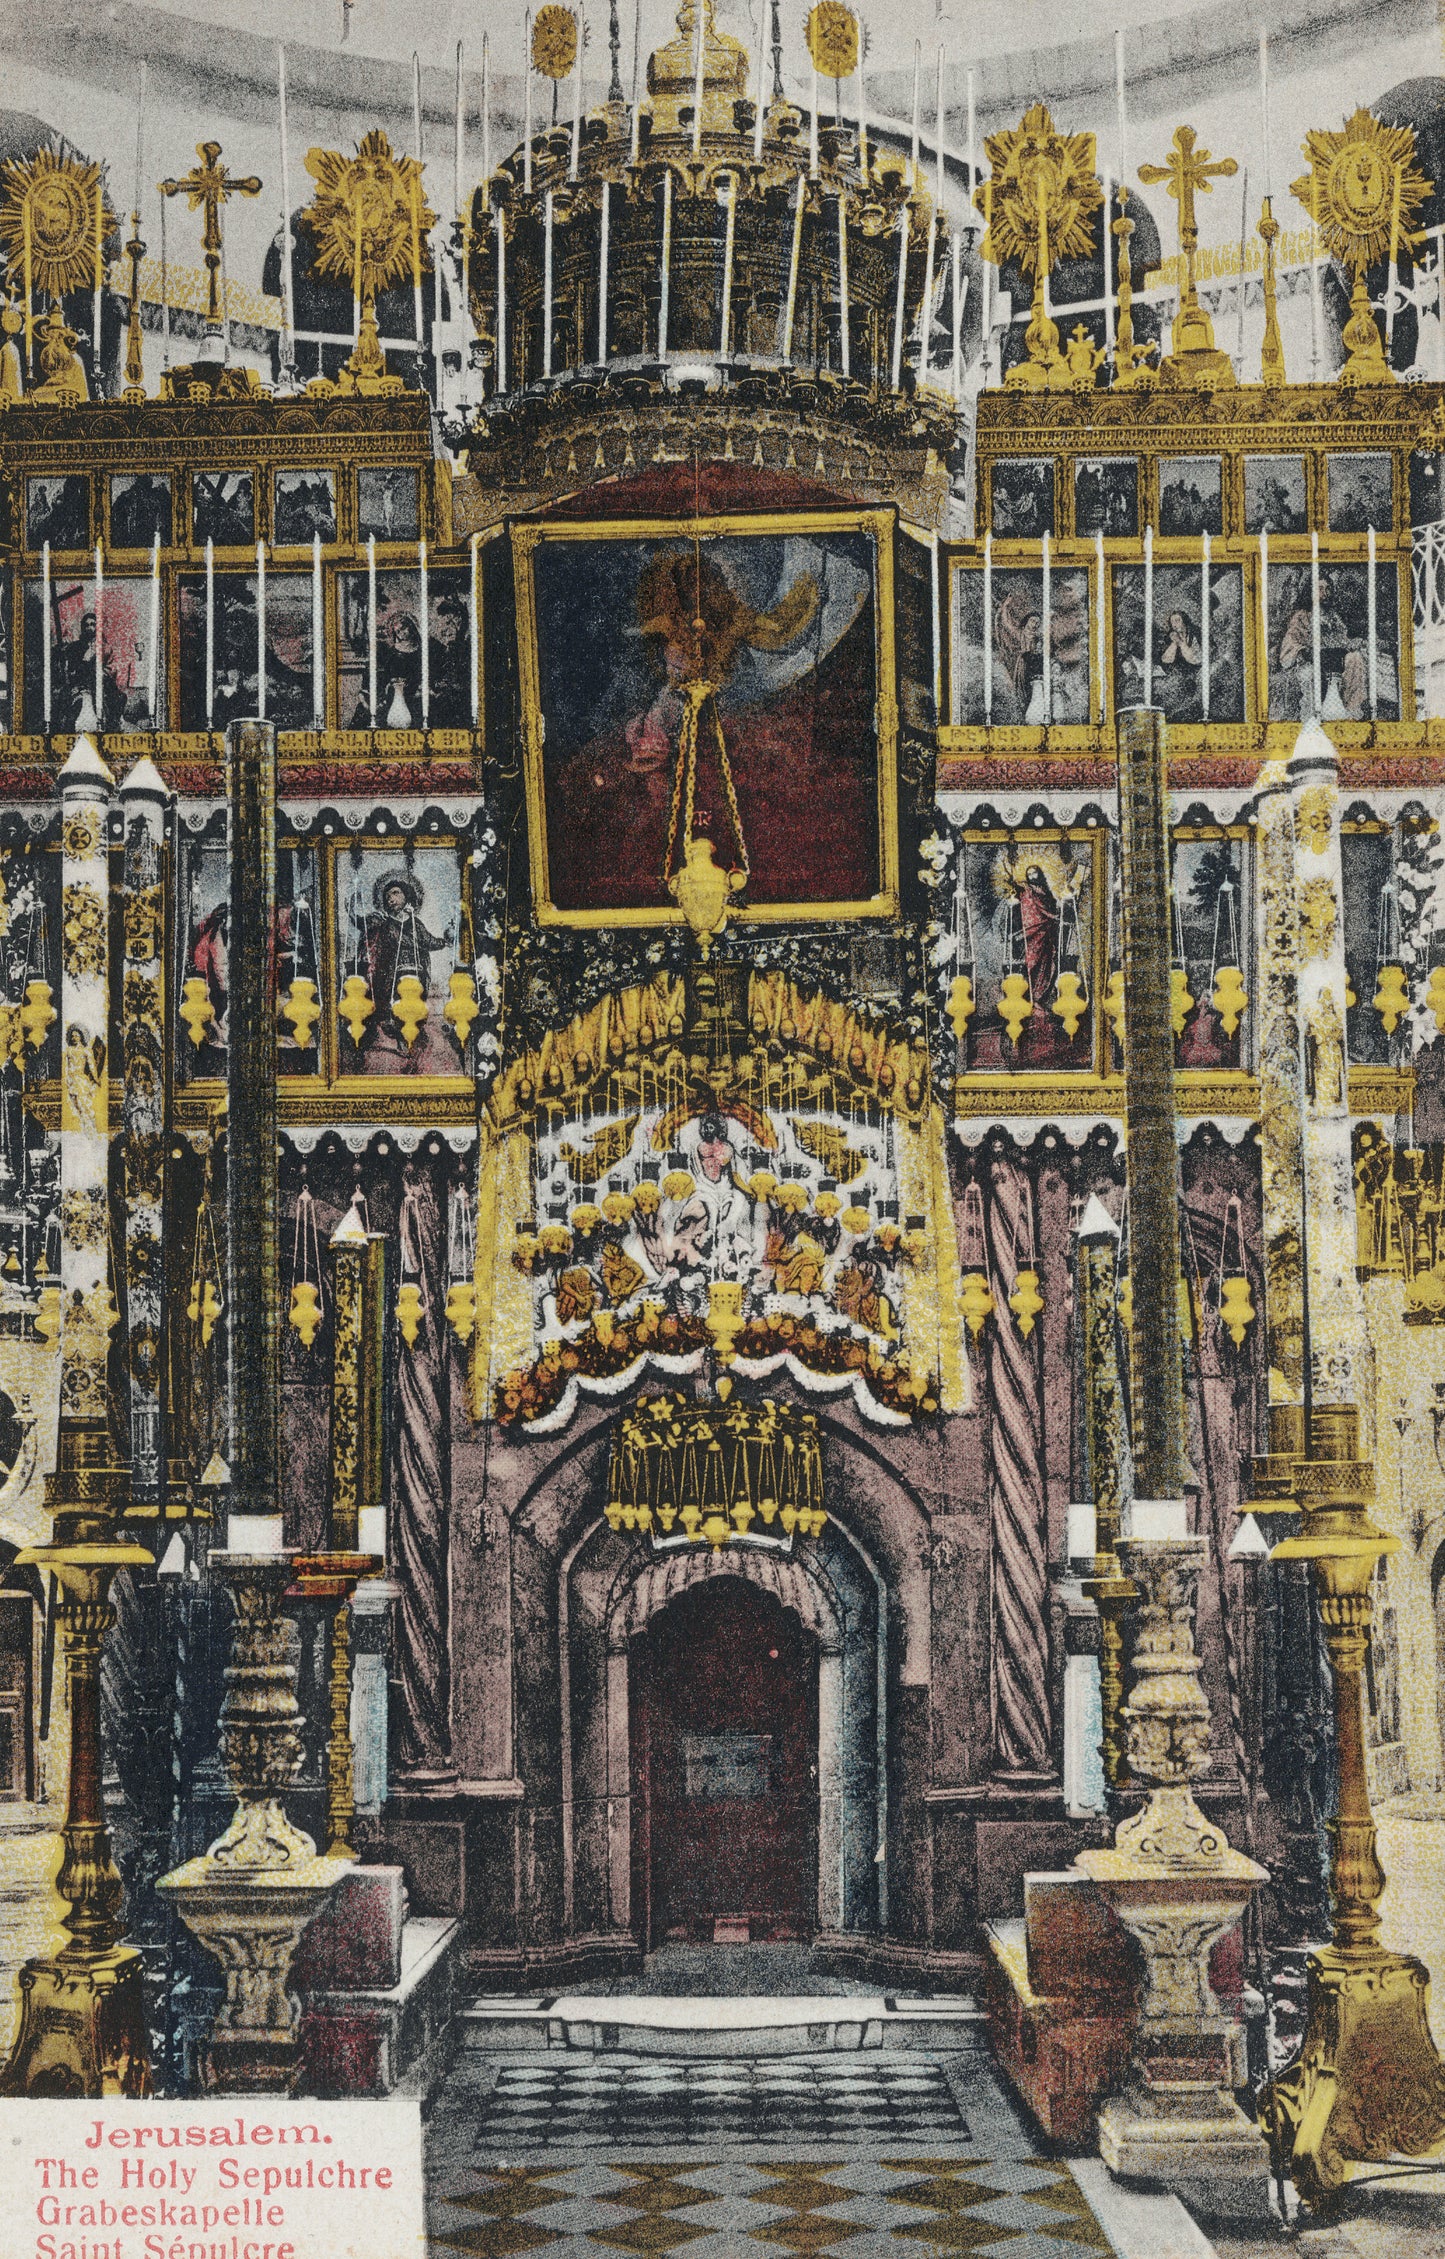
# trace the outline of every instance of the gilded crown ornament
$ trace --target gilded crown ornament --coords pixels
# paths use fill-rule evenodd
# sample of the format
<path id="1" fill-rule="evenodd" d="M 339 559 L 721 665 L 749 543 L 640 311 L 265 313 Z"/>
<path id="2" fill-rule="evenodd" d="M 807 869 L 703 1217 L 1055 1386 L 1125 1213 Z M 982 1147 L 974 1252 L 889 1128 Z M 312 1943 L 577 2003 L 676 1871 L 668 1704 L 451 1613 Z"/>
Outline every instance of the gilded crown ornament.
<path id="1" fill-rule="evenodd" d="M 28 297 L 36 291 L 55 299 L 94 286 L 105 240 L 117 227 L 116 217 L 105 195 L 100 165 L 51 149 L 42 149 L 31 159 L 11 158 L 3 166 L 4 199 L 0 206 L 0 229 L 11 277 L 19 276 Z"/>
<path id="2" fill-rule="evenodd" d="M 1027 360 L 1010 370 L 1005 382 L 1010 389 L 1072 390 L 1075 376 L 1059 347 L 1059 332 L 1047 308 L 1047 279 L 1060 258 L 1088 256 L 1093 244 L 1092 217 L 1103 201 L 1095 171 L 1094 135 L 1059 133 L 1046 105 L 1036 103 L 1025 114 L 1018 128 L 987 137 L 985 145 L 992 169 L 991 179 L 974 196 L 988 223 L 982 246 L 983 256 L 1000 266 L 1012 262 L 1034 277 L 1033 312 L 1026 334 Z"/>
<path id="3" fill-rule="evenodd" d="M 1409 126 L 1386 126 L 1363 107 L 1356 109 L 1338 133 L 1316 128 L 1308 133 L 1302 148 L 1311 169 L 1291 184 L 1292 192 L 1311 214 L 1328 249 L 1352 272 L 1351 315 L 1342 335 L 1349 353 L 1339 382 L 1351 386 L 1393 383 L 1364 279 L 1370 267 L 1421 245 L 1423 234 L 1414 224 L 1431 186 L 1415 166 L 1416 138 Z"/>

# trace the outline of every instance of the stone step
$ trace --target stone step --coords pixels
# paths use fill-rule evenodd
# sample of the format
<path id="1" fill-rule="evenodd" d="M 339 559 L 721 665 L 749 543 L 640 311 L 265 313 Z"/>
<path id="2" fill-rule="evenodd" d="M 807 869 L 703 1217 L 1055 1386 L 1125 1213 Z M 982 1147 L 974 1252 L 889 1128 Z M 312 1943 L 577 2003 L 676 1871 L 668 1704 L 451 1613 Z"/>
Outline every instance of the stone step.
<path id="1" fill-rule="evenodd" d="M 741 1996 L 575 1995 L 481 1996 L 460 2012 L 460 2045 L 475 2052 L 564 2048 L 643 2055 L 743 2057 L 868 2049 L 972 2050 L 984 2045 L 985 2013 L 970 1996 Z"/>

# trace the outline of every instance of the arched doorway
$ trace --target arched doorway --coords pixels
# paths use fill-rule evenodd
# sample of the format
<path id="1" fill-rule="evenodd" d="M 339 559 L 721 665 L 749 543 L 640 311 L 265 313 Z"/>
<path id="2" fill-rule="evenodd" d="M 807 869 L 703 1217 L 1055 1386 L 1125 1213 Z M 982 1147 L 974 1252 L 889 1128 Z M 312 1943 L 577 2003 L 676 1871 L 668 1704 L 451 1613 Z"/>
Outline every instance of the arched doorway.
<path id="1" fill-rule="evenodd" d="M 633 1908 L 646 1949 L 673 1938 L 701 1942 L 811 1937 L 816 1924 L 819 1809 L 818 1751 L 819 1641 L 773 1594 L 739 1577 L 723 1576 L 693 1584 L 672 1599 L 631 1643 L 628 1664 L 631 1720 Z"/>

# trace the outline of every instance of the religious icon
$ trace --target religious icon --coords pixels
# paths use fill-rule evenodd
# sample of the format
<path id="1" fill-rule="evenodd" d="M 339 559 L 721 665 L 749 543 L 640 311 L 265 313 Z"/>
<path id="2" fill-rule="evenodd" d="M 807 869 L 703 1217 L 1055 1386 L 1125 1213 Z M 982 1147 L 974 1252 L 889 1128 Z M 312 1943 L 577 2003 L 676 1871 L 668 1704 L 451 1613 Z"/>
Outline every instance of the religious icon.
<path id="1" fill-rule="evenodd" d="M 1421 939 L 1419 920 L 1401 916 L 1409 901 L 1400 887 L 1397 869 L 1397 834 L 1393 826 L 1343 830 L 1340 841 L 1342 868 L 1342 917 L 1347 983 L 1346 1031 L 1348 1054 L 1352 1064 L 1388 1065 L 1398 1048 L 1373 1001 L 1379 987 L 1381 967 L 1386 963 L 1408 964 L 1404 948 L 1418 949 Z"/>
<path id="2" fill-rule="evenodd" d="M 1079 536 L 1134 537 L 1138 532 L 1138 478 L 1137 457 L 1080 459 L 1075 470 L 1075 531 Z"/>
<path id="3" fill-rule="evenodd" d="M 1399 593 L 1396 566 L 1377 564 L 1373 629 L 1371 634 L 1368 564 L 1321 563 L 1317 582 L 1309 561 L 1278 565 L 1271 559 L 1269 582 L 1269 718 L 1301 721 L 1318 712 L 1322 719 L 1365 719 L 1373 710 L 1380 718 L 1397 719 L 1399 714 Z"/>
<path id="4" fill-rule="evenodd" d="M 32 477 L 27 481 L 26 546 L 38 552 L 47 541 L 52 550 L 84 550 L 90 546 L 89 479 L 82 475 Z"/>
<path id="5" fill-rule="evenodd" d="M 470 960 L 465 944 L 462 870 L 454 848 L 426 846 L 403 858 L 395 850 L 357 846 L 337 859 L 335 870 L 336 933 L 335 942 L 338 995 L 351 983 L 350 996 L 371 1003 L 369 1012 L 339 1019 L 339 1071 L 344 1075 L 458 1076 L 465 1071 L 466 1053 L 446 1016 L 452 972 Z"/>
<path id="6" fill-rule="evenodd" d="M 1308 529 L 1305 466 L 1303 456 L 1248 456 L 1244 460 L 1245 531 L 1249 534 L 1304 534 Z"/>
<path id="7" fill-rule="evenodd" d="M 1184 457 L 1164 460 L 1160 466 L 1159 533 L 1164 536 L 1221 535 L 1223 531 L 1221 463 L 1218 457 Z"/>
<path id="8" fill-rule="evenodd" d="M 225 1073 L 228 1045 L 230 909 L 229 904 L 229 859 L 225 838 L 207 838 L 188 847 L 182 894 L 183 913 L 177 922 L 177 992 L 187 1003 L 176 1030 L 175 1055 L 177 1075 L 184 1081 L 212 1078 Z"/>
<path id="9" fill-rule="evenodd" d="M 880 797 L 878 532 L 802 519 L 775 532 L 728 531 L 693 540 L 685 528 L 665 527 L 649 538 L 545 537 L 517 555 L 523 610 L 535 624 L 535 646 L 524 632 L 524 673 L 540 724 L 530 739 L 536 890 L 556 912 L 585 918 L 618 911 L 669 916 L 669 883 L 683 867 L 688 843 L 706 842 L 736 901 L 742 877 L 752 906 L 876 902 L 891 885 L 890 847 Z"/>
<path id="10" fill-rule="evenodd" d="M 49 727 L 54 730 L 144 731 L 165 723 L 151 712 L 149 685 L 153 588 L 149 577 L 107 576 L 102 584 L 99 620 L 99 679 L 97 675 L 96 589 L 94 580 L 50 580 L 50 620 L 45 617 L 44 582 L 34 575 L 25 584 L 25 647 L 39 657 L 48 631 L 50 642 L 50 686 Z M 38 731 L 45 728 L 43 664 L 37 662 L 25 671 L 26 728 Z M 164 705 L 164 676 L 156 665 L 156 703 Z"/>
<path id="11" fill-rule="evenodd" d="M 224 728 L 230 721 L 260 712 L 257 625 L 258 583 L 255 574 L 215 573 L 211 585 L 209 720 L 207 694 L 207 580 L 204 574 L 182 576 L 177 584 L 182 729 Z M 313 601 L 310 575 L 268 572 L 265 581 L 265 717 L 281 728 L 309 728 L 313 718 Z"/>
<path id="12" fill-rule="evenodd" d="M 1029 457 L 997 460 L 992 465 L 990 491 L 990 530 L 999 538 L 1039 539 L 1044 532 L 1054 532 L 1054 486 L 1052 458 Z"/>
<path id="13" fill-rule="evenodd" d="M 973 568 L 956 575 L 955 647 L 958 654 L 954 695 L 956 722 L 1010 726 L 1088 722 L 1090 714 L 1089 576 L 1082 568 L 1059 568 L 1050 574 L 1047 606 L 1042 568 L 995 566 L 990 577 L 991 618 L 984 619 L 984 574 Z"/>
<path id="14" fill-rule="evenodd" d="M 192 531 L 194 544 L 202 547 L 209 539 L 216 547 L 252 545 L 256 541 L 253 481 L 251 471 L 196 472 L 192 482 Z"/>
<path id="15" fill-rule="evenodd" d="M 157 537 L 163 547 L 170 547 L 173 538 L 172 485 L 167 475 L 152 473 L 112 474 L 109 492 L 109 538 L 112 548 L 151 550 Z"/>
<path id="16" fill-rule="evenodd" d="M 959 928 L 971 937 L 974 1010 L 963 1039 L 966 1071 L 1090 1071 L 1094 1065 L 1093 976 L 1093 857 L 1090 842 L 1055 836 L 1021 840 L 966 838 L 960 859 L 959 886 L 966 900 Z"/>
<path id="17" fill-rule="evenodd" d="M 336 507 L 335 474 L 327 469 L 279 471 L 275 474 L 273 537 L 275 546 L 310 546 L 316 536 L 329 545 L 336 540 Z"/>
<path id="18" fill-rule="evenodd" d="M 1339 453 L 1328 457 L 1328 499 L 1330 531 L 1340 533 L 1364 533 L 1372 528 L 1378 533 L 1388 533 L 1393 530 L 1392 463 L 1389 454 Z"/>
<path id="19" fill-rule="evenodd" d="M 384 466 L 364 466 L 357 471 L 358 539 L 363 542 L 374 537 L 377 542 L 400 541 L 416 542 L 420 529 L 420 490 L 417 470 Z"/>
<path id="20" fill-rule="evenodd" d="M 342 574 L 339 583 L 341 636 L 338 681 L 339 714 L 344 727 L 390 729 L 455 728 L 468 726 L 471 714 L 470 576 L 451 568 L 429 573 L 424 653 L 420 571 L 383 570 L 376 575 L 375 619 L 371 612 L 371 579 L 367 572 Z M 375 649 L 376 715 L 369 711 L 373 644 Z"/>
<path id="21" fill-rule="evenodd" d="M 1172 845 L 1172 895 L 1175 933 L 1174 964 L 1185 973 L 1188 1006 L 1182 1031 L 1176 1034 L 1175 1057 L 1179 1068 L 1226 1069 L 1249 1065 L 1251 1014 L 1234 1014 L 1218 978 L 1223 967 L 1239 971 L 1246 994 L 1251 990 L 1251 935 L 1243 907 L 1243 841 L 1232 837 L 1175 838 Z"/>
<path id="22" fill-rule="evenodd" d="M 1202 563 L 1155 565 L 1152 578 L 1152 621 L 1147 618 L 1147 575 L 1141 567 L 1113 568 L 1114 682 L 1116 707 L 1157 705 L 1171 723 L 1236 722 L 1245 719 L 1242 569 L 1233 565 L 1210 565 L 1206 616 L 1204 567 Z"/>

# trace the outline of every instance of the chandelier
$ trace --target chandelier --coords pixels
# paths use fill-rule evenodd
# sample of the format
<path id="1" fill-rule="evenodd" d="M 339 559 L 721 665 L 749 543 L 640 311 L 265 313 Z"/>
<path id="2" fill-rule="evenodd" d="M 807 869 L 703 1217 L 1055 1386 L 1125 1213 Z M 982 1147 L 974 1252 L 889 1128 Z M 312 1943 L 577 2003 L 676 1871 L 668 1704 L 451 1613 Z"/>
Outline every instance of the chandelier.
<path id="1" fill-rule="evenodd" d="M 828 1519 L 821 1507 L 822 1467 L 816 1415 L 766 1398 L 756 1404 L 700 1405 L 664 1394 L 641 1403 L 623 1415 L 614 1434 L 605 1517 L 612 1529 L 649 1532 L 655 1545 L 699 1542 L 718 1549 L 735 1538 L 747 1539 L 755 1521 L 764 1526 L 750 1541 L 792 1544 L 795 1535 L 817 1538 Z"/>

